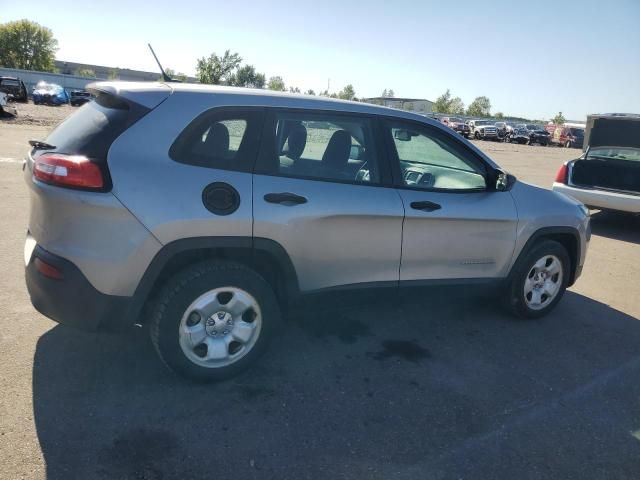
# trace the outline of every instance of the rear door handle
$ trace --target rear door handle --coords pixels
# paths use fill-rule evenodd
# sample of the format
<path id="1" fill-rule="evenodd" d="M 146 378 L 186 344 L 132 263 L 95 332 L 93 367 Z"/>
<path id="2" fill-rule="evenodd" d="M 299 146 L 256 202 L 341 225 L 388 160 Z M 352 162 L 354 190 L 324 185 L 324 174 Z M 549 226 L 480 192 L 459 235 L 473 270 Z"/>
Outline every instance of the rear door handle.
<path id="1" fill-rule="evenodd" d="M 427 201 L 415 201 L 410 204 L 411 208 L 422 211 L 429 212 L 441 209 L 441 205 L 438 204 L 433 202 Z"/>
<path id="2" fill-rule="evenodd" d="M 263 196 L 266 202 L 284 205 L 289 206 L 297 205 L 307 203 L 307 198 L 293 193 L 285 192 L 280 193 L 269 193 Z"/>

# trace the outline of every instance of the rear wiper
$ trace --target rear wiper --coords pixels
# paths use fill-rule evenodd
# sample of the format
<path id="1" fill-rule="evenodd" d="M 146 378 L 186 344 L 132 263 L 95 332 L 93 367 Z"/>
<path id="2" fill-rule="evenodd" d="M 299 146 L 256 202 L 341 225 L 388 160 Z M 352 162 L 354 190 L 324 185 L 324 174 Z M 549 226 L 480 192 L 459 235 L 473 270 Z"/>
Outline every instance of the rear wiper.
<path id="1" fill-rule="evenodd" d="M 56 146 L 47 143 L 42 141 L 36 140 L 29 140 L 28 142 L 34 149 L 39 150 L 52 150 L 56 148 Z"/>

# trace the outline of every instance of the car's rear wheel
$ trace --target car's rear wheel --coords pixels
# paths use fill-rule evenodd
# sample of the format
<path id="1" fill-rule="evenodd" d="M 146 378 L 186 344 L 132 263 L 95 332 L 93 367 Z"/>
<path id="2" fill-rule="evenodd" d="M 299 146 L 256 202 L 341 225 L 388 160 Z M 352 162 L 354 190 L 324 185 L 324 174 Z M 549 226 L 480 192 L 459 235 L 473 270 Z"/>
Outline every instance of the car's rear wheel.
<path id="1" fill-rule="evenodd" d="M 239 373 L 255 361 L 266 349 L 268 342 L 280 320 L 279 308 L 273 290 L 260 275 L 243 265 L 231 262 L 208 261 L 189 267 L 168 281 L 160 293 L 154 307 L 150 327 L 152 341 L 160 357 L 169 368 L 182 375 L 198 381 L 213 381 L 229 378 Z"/>
<path id="2" fill-rule="evenodd" d="M 474 133 L 474 137 L 476 140 L 480 140 L 481 138 L 480 134 L 478 133 L 480 132 L 476 132 Z"/>
<path id="3" fill-rule="evenodd" d="M 567 148 L 571 148 L 572 146 L 572 145 L 571 141 L 567 141 L 565 144 L 566 149 Z"/>
<path id="4" fill-rule="evenodd" d="M 552 310 L 562 297 L 567 287 L 570 264 L 569 256 L 566 250 L 560 243 L 550 240 L 544 240 L 533 247 L 516 265 L 510 277 L 508 288 L 508 295 L 509 305 L 513 313 L 522 318 L 536 318 L 544 316 Z"/>

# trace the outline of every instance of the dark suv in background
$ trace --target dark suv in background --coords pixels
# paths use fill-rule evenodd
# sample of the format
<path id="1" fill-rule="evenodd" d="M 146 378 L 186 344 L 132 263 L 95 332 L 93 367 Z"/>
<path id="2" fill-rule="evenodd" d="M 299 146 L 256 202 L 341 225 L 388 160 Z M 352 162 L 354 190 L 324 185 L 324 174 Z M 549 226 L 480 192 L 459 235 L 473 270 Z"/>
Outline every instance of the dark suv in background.
<path id="1" fill-rule="evenodd" d="M 25 103 L 28 101 L 28 95 L 26 87 L 24 83 L 18 78 L 12 77 L 0 76 L 0 92 L 6 93 L 13 101 Z"/>

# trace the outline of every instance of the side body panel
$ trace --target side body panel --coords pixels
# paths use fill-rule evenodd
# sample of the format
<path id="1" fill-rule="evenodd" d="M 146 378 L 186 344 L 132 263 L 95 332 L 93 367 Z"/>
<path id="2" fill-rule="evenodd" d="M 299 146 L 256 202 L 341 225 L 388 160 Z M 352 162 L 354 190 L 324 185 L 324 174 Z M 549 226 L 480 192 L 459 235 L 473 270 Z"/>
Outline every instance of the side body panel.
<path id="1" fill-rule="evenodd" d="M 578 267 L 583 267 L 585 259 L 590 235 L 589 216 L 582 212 L 580 208 L 581 203 L 565 195 L 517 181 L 510 193 L 511 193 L 517 206 L 519 219 L 515 248 L 513 258 L 509 269 L 513 265 L 529 240 L 539 230 L 551 227 L 562 227 L 568 230 L 576 232 L 579 240 L 579 250 Z"/>
<path id="2" fill-rule="evenodd" d="M 400 253 L 402 233 L 403 209 L 402 203 L 396 191 L 390 188 L 346 184 L 262 175 L 254 175 L 254 236 L 276 241 L 284 247 L 291 259 L 297 274 L 301 292 L 352 284 L 374 282 L 397 282 L 399 277 Z M 306 197 L 307 203 L 291 206 L 268 203 L 263 199 L 267 193 L 289 192 Z"/>
<path id="3" fill-rule="evenodd" d="M 402 189 L 398 190 L 405 204 L 406 214 L 404 225 L 401 274 L 399 278 L 403 281 L 418 280 L 490 278 L 499 278 L 507 275 L 514 248 L 518 218 L 512 197 L 506 192 L 443 193 Z M 427 212 L 411 208 L 411 202 L 429 201 L 441 205 L 441 209 Z"/>
<path id="4" fill-rule="evenodd" d="M 113 181 L 113 193 L 153 234 L 162 245 L 182 238 L 198 237 L 237 236 L 251 237 L 252 233 L 252 181 L 250 173 L 222 170 L 179 163 L 170 158 L 169 150 L 175 139 L 190 122 L 203 112 L 216 106 L 216 95 L 172 95 L 149 115 L 145 117 L 119 137 L 110 149 L 108 162 Z M 240 204 L 237 210 L 228 215 L 216 215 L 205 208 L 202 198 L 203 190 L 213 182 L 221 182 L 232 186 L 239 194 Z"/>

